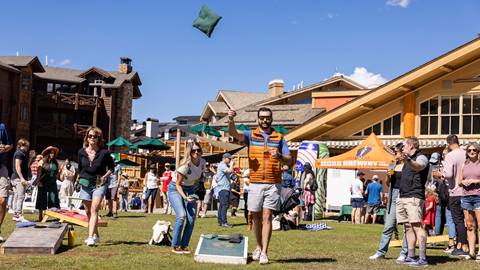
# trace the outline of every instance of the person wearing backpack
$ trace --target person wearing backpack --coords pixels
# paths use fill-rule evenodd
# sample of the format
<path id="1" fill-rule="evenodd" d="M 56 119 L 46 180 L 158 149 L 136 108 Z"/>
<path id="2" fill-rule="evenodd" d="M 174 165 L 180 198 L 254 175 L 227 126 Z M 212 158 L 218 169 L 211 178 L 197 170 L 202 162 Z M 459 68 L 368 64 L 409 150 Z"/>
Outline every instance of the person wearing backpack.
<path id="1" fill-rule="evenodd" d="M 313 220 L 313 206 L 315 203 L 315 192 L 318 188 L 318 184 L 316 182 L 315 175 L 310 164 L 311 163 L 306 162 L 304 166 L 304 174 L 305 174 L 303 198 L 305 205 L 306 212 L 305 213 L 304 220 L 311 221 Z"/>

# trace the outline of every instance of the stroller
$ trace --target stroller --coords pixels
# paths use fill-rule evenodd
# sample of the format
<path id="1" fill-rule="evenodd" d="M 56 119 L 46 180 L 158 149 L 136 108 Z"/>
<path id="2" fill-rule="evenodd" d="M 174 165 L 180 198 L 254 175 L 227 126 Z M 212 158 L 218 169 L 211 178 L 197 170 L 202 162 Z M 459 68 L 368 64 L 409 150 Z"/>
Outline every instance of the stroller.
<path id="1" fill-rule="evenodd" d="M 280 195 L 280 201 L 281 203 L 279 211 L 274 211 L 275 218 L 273 222 L 279 222 L 278 228 L 285 231 L 287 230 L 294 229 L 297 227 L 294 222 L 285 218 L 283 214 L 288 214 L 289 211 L 293 209 L 300 204 L 300 200 L 301 190 L 299 189 L 282 188 Z"/>

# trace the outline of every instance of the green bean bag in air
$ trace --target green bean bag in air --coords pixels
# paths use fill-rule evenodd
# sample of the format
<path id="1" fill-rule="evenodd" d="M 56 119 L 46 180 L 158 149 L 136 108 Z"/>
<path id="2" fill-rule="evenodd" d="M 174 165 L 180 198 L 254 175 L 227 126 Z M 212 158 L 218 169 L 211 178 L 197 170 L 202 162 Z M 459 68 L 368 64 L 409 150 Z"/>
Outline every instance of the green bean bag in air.
<path id="1" fill-rule="evenodd" d="M 204 33 L 209 37 L 211 37 L 211 35 L 217 24 L 220 20 L 222 17 L 217 15 L 212 11 L 205 5 L 204 5 L 201 10 L 200 9 L 199 15 L 194 21 L 192 26 L 198 29 Z"/>

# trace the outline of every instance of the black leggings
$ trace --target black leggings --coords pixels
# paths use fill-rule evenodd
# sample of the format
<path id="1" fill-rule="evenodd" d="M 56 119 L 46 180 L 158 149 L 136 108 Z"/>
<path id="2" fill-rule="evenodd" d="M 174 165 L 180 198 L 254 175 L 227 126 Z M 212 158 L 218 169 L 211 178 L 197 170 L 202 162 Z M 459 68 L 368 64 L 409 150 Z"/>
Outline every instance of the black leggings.
<path id="1" fill-rule="evenodd" d="M 247 225 L 248 225 L 249 221 L 248 223 L 248 213 L 249 215 L 248 206 L 248 192 L 244 192 L 246 193 L 243 193 L 244 203 L 244 214 Z"/>
<path id="2" fill-rule="evenodd" d="M 452 218 L 455 225 L 457 237 L 457 242 L 460 243 L 465 244 L 469 243 L 467 241 L 466 230 L 463 211 L 461 205 L 461 196 L 453 196 L 455 197 L 450 196 L 449 199 L 449 205 L 451 212 Z"/>

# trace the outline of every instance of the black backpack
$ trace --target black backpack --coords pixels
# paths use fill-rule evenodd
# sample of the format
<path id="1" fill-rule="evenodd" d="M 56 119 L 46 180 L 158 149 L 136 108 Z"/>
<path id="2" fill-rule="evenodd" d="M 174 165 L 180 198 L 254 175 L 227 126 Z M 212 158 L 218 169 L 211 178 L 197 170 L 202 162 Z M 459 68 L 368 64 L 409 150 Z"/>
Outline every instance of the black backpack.
<path id="1" fill-rule="evenodd" d="M 318 184 L 316 180 L 317 179 L 312 179 L 312 180 L 309 186 L 310 191 L 313 191 L 314 192 L 318 190 Z"/>

